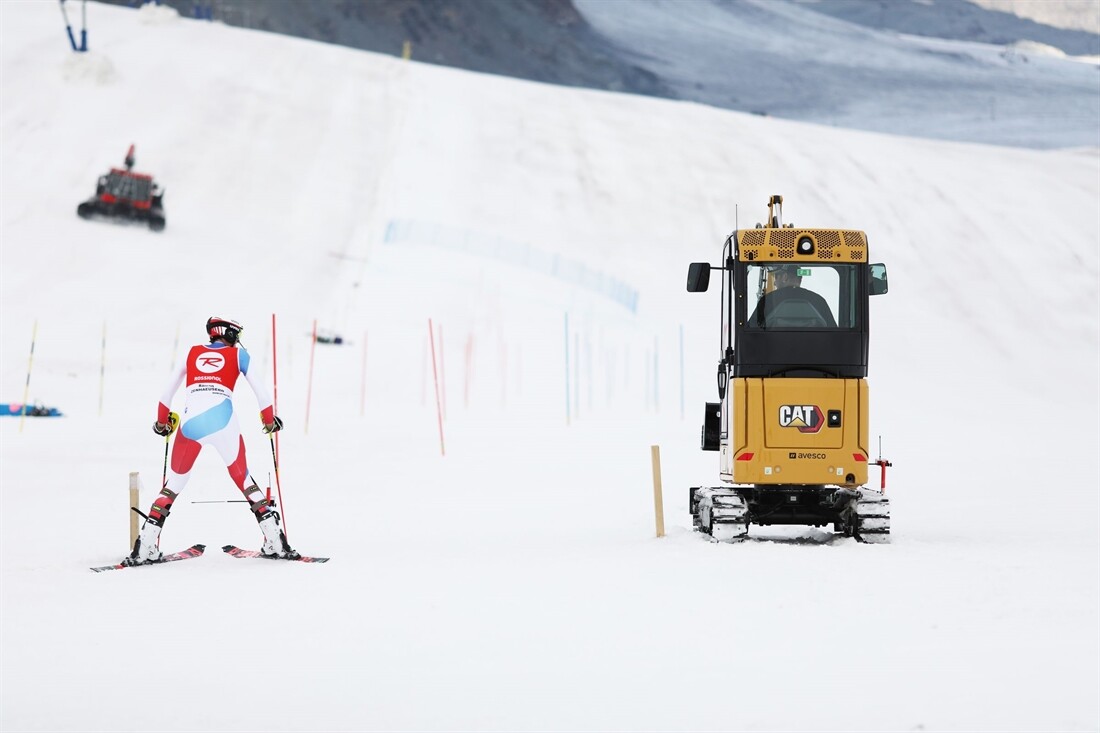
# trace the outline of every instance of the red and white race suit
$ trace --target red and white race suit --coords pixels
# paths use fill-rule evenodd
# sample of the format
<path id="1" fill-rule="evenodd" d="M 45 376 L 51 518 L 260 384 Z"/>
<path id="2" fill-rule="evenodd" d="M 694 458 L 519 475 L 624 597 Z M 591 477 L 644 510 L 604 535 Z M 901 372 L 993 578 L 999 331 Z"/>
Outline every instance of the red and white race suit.
<path id="1" fill-rule="evenodd" d="M 216 342 L 192 346 L 165 389 L 158 406 L 157 422 L 168 423 L 171 403 L 181 384 L 185 384 L 185 401 L 166 476 L 165 491 L 157 499 L 149 515 L 159 520 L 166 515 L 176 497 L 185 487 L 194 464 L 203 447 L 212 445 L 223 459 L 234 482 L 261 516 L 269 508 L 255 505 L 265 497 L 255 486 L 254 479 L 246 489 L 245 483 L 250 475 L 246 461 L 246 452 L 233 403 L 233 396 L 239 377 L 245 376 L 261 408 L 261 420 L 265 425 L 274 421 L 273 405 L 265 386 L 250 373 L 250 356 L 245 348 Z"/>

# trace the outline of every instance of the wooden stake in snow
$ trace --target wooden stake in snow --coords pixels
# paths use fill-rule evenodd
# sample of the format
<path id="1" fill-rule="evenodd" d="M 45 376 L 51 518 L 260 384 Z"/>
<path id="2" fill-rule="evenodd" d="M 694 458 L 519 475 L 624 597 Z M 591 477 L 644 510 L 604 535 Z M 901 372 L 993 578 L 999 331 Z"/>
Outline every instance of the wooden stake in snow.
<path id="1" fill-rule="evenodd" d="M 138 472 L 130 472 L 129 477 L 129 503 L 130 507 L 129 516 L 129 549 L 133 548 L 138 537 L 139 529 L 139 516 L 138 512 L 140 499 L 140 480 Z"/>
<path id="2" fill-rule="evenodd" d="M 665 537 L 663 502 L 659 446 L 654 444 L 651 448 L 651 455 L 654 491 L 654 501 L 656 524 L 656 537 Z"/>
<path id="3" fill-rule="evenodd" d="M 441 456 L 445 456 L 444 436 L 443 425 L 443 415 L 440 397 L 440 390 L 438 373 L 436 367 L 436 360 L 434 330 L 431 318 L 428 318 L 428 325 L 429 339 L 431 346 L 431 352 L 433 376 L 435 383 L 435 391 L 437 410 L 437 415 L 440 439 Z"/>

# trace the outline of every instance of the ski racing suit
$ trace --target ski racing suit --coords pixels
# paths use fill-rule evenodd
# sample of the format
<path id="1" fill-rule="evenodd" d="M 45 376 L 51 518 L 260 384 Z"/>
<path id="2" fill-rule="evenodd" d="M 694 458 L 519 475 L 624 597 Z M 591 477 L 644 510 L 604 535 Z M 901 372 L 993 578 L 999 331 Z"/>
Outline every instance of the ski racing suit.
<path id="1" fill-rule="evenodd" d="M 274 422 L 274 408 L 266 387 L 250 373 L 250 355 L 245 348 L 226 344 L 220 341 L 192 346 L 162 395 L 158 408 L 157 423 L 168 423 L 171 401 L 181 385 L 185 384 L 186 397 L 178 433 L 175 438 L 165 484 L 148 515 L 162 525 L 174 501 L 186 485 L 195 462 L 203 447 L 212 446 L 220 454 L 232 479 L 261 523 L 272 513 L 271 504 L 253 480 L 247 488 L 245 483 L 250 477 L 246 461 L 246 451 L 233 403 L 233 394 L 239 378 L 244 375 L 261 407 L 261 419 L 265 425 Z"/>

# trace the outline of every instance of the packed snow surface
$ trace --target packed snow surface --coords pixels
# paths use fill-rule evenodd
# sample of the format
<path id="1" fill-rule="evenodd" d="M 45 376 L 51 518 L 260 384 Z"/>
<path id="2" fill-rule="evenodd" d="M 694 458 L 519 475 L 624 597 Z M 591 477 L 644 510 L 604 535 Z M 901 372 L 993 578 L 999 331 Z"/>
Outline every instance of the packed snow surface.
<path id="1" fill-rule="evenodd" d="M 166 15 L 88 4 L 92 51 L 71 54 L 52 3 L 0 2 L 2 291 L 0 400 L 58 406 L 64 418 L 0 418 L 1 728 L 6 731 L 701 730 L 1096 730 L 1100 620 L 1098 326 L 1100 160 L 1096 148 L 1044 151 L 921 140 L 771 119 L 685 104 L 493 78 Z M 894 543 L 867 547 L 813 528 L 755 529 L 745 545 L 710 544 L 690 528 L 687 487 L 717 483 L 717 459 L 697 449 L 704 402 L 716 399 L 718 293 L 685 293 L 687 263 L 718 260 L 725 235 L 763 219 L 768 195 L 784 194 L 786 219 L 799 225 L 863 229 L 890 272 L 890 293 L 872 301 L 871 434 L 889 460 Z M 222 543 L 257 549 L 261 536 L 246 508 L 239 498 L 216 454 L 204 452 L 161 537 L 166 551 L 206 543 L 202 559 L 93 575 L 128 551 L 128 473 L 139 471 L 146 510 L 161 480 L 165 442 L 149 430 L 169 370 L 213 314 L 239 319 L 255 365 L 278 386 L 279 476 L 246 385 L 237 394 L 253 476 L 276 487 L 292 545 L 333 560 L 320 566 L 232 558 L 218 551 Z M 79 220 L 74 209 L 135 142 L 138 165 L 166 187 L 167 230 Z M 660 445 L 667 537 L 655 538 L 651 446 Z M 344 343 L 313 343 L 313 328 Z"/>

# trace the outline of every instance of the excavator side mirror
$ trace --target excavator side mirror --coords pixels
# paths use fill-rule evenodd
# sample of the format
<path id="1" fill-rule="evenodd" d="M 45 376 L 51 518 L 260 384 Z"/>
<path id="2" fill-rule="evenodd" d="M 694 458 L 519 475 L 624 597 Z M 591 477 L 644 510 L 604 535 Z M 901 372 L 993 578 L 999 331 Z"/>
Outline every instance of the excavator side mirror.
<path id="1" fill-rule="evenodd" d="M 708 290 L 711 267 L 710 263 L 690 263 L 687 282 L 687 292 L 704 292 Z"/>
<path id="2" fill-rule="evenodd" d="M 888 292 L 888 287 L 887 270 L 885 264 L 880 263 L 870 264 L 870 286 L 869 291 L 871 296 L 885 294 Z"/>

